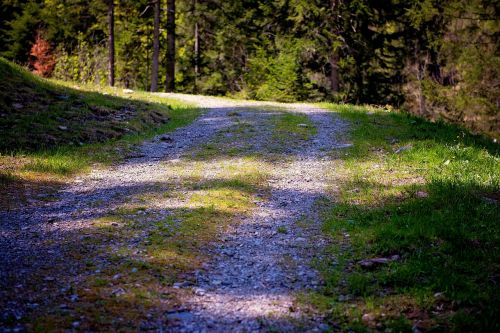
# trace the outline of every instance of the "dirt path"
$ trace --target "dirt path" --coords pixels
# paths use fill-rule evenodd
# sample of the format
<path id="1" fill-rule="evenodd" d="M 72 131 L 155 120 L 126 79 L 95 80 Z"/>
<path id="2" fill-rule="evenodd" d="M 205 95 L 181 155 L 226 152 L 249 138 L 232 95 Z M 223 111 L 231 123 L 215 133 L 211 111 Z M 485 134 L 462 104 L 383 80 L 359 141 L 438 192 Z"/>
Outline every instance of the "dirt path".
<path id="1" fill-rule="evenodd" d="M 197 286 L 191 287 L 195 294 L 186 300 L 184 310 L 171 316 L 179 318 L 179 324 L 175 328 L 186 332 L 201 331 L 231 331 L 238 332 L 278 330 L 283 331 L 320 331 L 329 328 L 312 313 L 305 313 L 296 306 L 295 298 L 298 293 L 317 288 L 321 283 L 311 264 L 326 242 L 321 236 L 319 220 L 314 205 L 327 194 L 327 182 L 325 172 L 332 167 L 327 152 L 339 146 L 336 140 L 345 125 L 320 109 L 304 105 L 286 105 L 287 111 L 306 114 L 312 121 L 318 132 L 312 139 L 298 146 L 286 148 L 287 161 L 273 161 L 268 184 L 271 194 L 268 200 L 261 202 L 253 214 L 226 234 L 223 242 L 216 247 L 213 260 L 197 278 Z"/>
<path id="2" fill-rule="evenodd" d="M 1 229 L 0 247 L 5 250 L 0 257 L 2 289 L 24 284 L 34 270 L 49 266 L 63 256 L 62 249 L 52 240 L 61 240 L 88 227 L 88 222 L 117 210 L 127 197 L 147 192 L 152 186 L 169 177 L 169 165 L 185 162 L 186 174 L 194 173 L 191 160 L 205 143 L 230 145 L 232 149 L 244 150 L 246 155 L 259 156 L 257 167 L 265 175 L 262 187 L 252 190 L 258 199 L 248 215 L 242 214 L 240 221 L 221 230 L 220 240 L 205 249 L 211 259 L 200 268 L 172 286 L 180 291 L 181 305 L 168 311 L 164 318 L 153 320 L 148 329 L 155 331 L 195 332 L 319 331 L 329 329 L 315 313 L 296 304 L 297 295 L 319 287 L 322 283 L 312 264 L 326 242 L 321 235 L 318 214 L 321 199 L 328 195 L 327 171 L 334 167 L 328 153 L 331 149 L 342 148 L 344 143 L 338 141 L 347 125 L 321 109 L 306 105 L 227 101 L 223 99 L 187 95 L 169 94 L 167 96 L 195 103 L 209 110 L 204 115 L 188 126 L 146 143 L 124 163 L 109 169 L 94 171 L 60 193 L 56 202 L 35 206 L 18 211 L 0 212 Z M 278 144 L 272 134 L 272 118 L 287 112 L 307 115 L 318 133 L 307 140 Z M 220 156 L 202 162 L 201 180 L 205 181 L 217 179 L 229 164 L 236 172 L 242 157 L 237 152 L 235 157 Z M 172 210 L 185 203 L 186 199 L 174 196 L 164 200 L 161 206 L 150 204 L 156 220 L 170 215 Z M 18 311 L 20 319 L 26 313 L 20 300 L 10 300 L 5 306 L 7 312 Z M 226 132 L 242 124 L 252 127 L 247 137 L 237 131 Z M 175 186 L 185 196 L 189 194 L 178 180 Z"/>
<path id="3" fill-rule="evenodd" d="M 105 170 L 99 169 L 94 170 L 89 174 L 77 179 L 74 184 L 60 192 L 56 201 L 46 204 L 42 203 L 18 210 L 4 212 L 0 212 L 1 229 L 0 234 L 0 248 L 10 250 L 2 253 L 0 264 L 4 267 L 31 268 L 37 265 L 41 259 L 37 256 L 32 256 L 33 249 L 46 250 L 53 252 L 58 248 L 46 249 L 41 245 L 46 238 L 55 238 L 64 237 L 68 232 L 84 228 L 89 220 L 104 215 L 115 208 L 114 202 L 120 202 L 121 197 L 140 191 L 141 187 L 162 179 L 164 175 L 162 162 L 166 160 L 175 160 L 186 150 L 209 140 L 211 136 L 231 124 L 231 119 L 227 115 L 229 109 L 222 103 L 211 109 L 189 126 L 177 130 L 171 134 L 172 142 L 163 141 L 158 137 L 151 141 L 146 143 L 123 164 Z M 19 279 L 19 273 L 12 270 L 1 270 L 0 275 L 0 281 L 4 280 L 7 273 L 15 274 Z M 47 264 L 46 260 L 58 257 L 53 253 L 47 252 L 43 264 Z"/>

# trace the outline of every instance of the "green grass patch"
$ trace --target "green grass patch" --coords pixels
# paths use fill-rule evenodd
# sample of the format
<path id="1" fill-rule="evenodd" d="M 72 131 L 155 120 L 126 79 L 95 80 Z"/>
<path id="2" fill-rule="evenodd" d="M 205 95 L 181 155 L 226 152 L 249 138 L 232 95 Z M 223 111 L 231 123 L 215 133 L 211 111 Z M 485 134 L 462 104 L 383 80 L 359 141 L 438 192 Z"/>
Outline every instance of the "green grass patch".
<path id="1" fill-rule="evenodd" d="M 273 120 L 274 130 L 273 135 L 275 139 L 282 143 L 289 143 L 299 140 L 308 140 L 317 133 L 317 129 L 312 122 L 307 116 L 302 114 L 288 112 L 275 116 Z"/>
<path id="2" fill-rule="evenodd" d="M 206 161 L 217 158 L 220 159 L 249 155 L 249 150 L 253 147 L 250 143 L 257 133 L 253 124 L 237 119 L 236 123 L 227 129 L 223 130 L 216 134 L 214 138 L 211 139 L 210 143 L 203 144 L 192 152 L 190 158 L 195 160 Z"/>
<path id="3" fill-rule="evenodd" d="M 277 232 L 282 234 L 286 234 L 288 233 L 288 229 L 284 226 L 280 226 L 277 228 Z"/>
<path id="4" fill-rule="evenodd" d="M 331 249 L 331 255 L 336 261 L 336 265 L 322 264 L 327 283 L 321 303 L 341 314 L 346 327 L 357 326 L 374 329 L 378 323 L 387 328 L 407 332 L 409 320 L 422 330 L 440 329 L 459 331 L 494 331 L 500 329 L 495 318 L 500 310 L 498 299 L 499 291 L 497 280 L 500 272 L 500 204 L 500 146 L 487 139 L 469 134 L 457 127 L 440 123 L 432 123 L 405 114 L 382 109 L 334 105 L 327 105 L 330 109 L 351 122 L 350 136 L 354 146 L 347 150 L 335 150 L 332 154 L 339 158 L 338 168 L 332 171 L 340 188 L 338 200 L 325 215 L 324 231 L 342 244 Z M 373 258 L 389 258 L 395 254 L 397 259 L 367 268 L 361 261 Z M 363 313 L 355 313 L 348 308 L 353 304 Z"/>
<path id="5" fill-rule="evenodd" d="M 8 171 L 3 171 L 1 172 L 0 173 L 0 185 L 6 185 L 18 180 L 18 176 L 17 178 L 12 172 Z"/>

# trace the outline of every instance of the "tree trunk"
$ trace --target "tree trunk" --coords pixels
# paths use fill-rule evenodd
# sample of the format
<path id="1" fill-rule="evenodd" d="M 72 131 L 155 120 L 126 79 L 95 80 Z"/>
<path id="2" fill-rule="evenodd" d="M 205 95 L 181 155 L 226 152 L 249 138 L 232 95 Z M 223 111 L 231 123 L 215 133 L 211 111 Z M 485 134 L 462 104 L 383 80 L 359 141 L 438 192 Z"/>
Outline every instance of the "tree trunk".
<path id="1" fill-rule="evenodd" d="M 197 81 L 199 74 L 199 37 L 198 22 L 196 22 L 195 25 L 195 43 L 194 47 L 195 55 L 195 64 L 194 71 L 195 69 L 194 88 L 194 92 L 197 93 Z"/>
<path id="2" fill-rule="evenodd" d="M 167 52 L 166 85 L 166 91 L 170 92 L 174 91 L 175 87 L 175 0 L 167 0 Z"/>
<path id="3" fill-rule="evenodd" d="M 418 41 L 415 41 L 415 48 L 414 55 L 416 64 L 415 66 L 417 83 L 418 91 L 417 95 L 418 111 L 418 115 L 424 116 L 428 116 L 426 108 L 426 102 L 423 90 L 423 81 L 425 78 L 425 71 L 427 63 L 427 56 L 422 61 L 422 57 Z"/>
<path id="4" fill-rule="evenodd" d="M 154 20 L 153 43 L 152 67 L 151 86 L 151 92 L 156 92 L 158 88 L 158 77 L 159 55 L 160 44 L 159 41 L 159 36 L 160 14 L 160 0 L 156 0 L 154 4 Z"/>
<path id="5" fill-rule="evenodd" d="M 199 72 L 199 32 L 198 19 L 196 10 L 197 6 L 197 0 L 192 0 L 192 6 L 191 13 L 192 11 L 192 16 L 195 22 L 194 29 L 194 84 L 193 91 L 195 94 L 198 92 L 197 83 Z"/>
<path id="6" fill-rule="evenodd" d="M 331 55 L 329 60 L 330 66 L 330 88 L 332 93 L 337 93 L 339 90 L 339 80 L 338 65 L 339 57 L 338 50 L 334 50 L 332 55 Z"/>
<path id="7" fill-rule="evenodd" d="M 114 0 L 108 0 L 108 13 L 109 35 L 109 46 L 108 44 L 109 50 L 109 64 L 108 82 L 110 86 L 114 86 L 115 82 L 115 52 L 114 29 Z"/>
<path id="8" fill-rule="evenodd" d="M 330 88 L 332 93 L 339 93 L 339 76 L 338 65 L 340 57 L 339 54 L 339 46 L 334 43 L 332 52 L 329 59 L 330 69 Z M 334 36 L 339 36 L 341 33 L 340 27 L 336 21 L 339 16 L 340 12 L 340 8 L 341 0 L 331 0 L 330 3 L 330 20 L 332 20 L 333 28 L 332 32 Z"/>

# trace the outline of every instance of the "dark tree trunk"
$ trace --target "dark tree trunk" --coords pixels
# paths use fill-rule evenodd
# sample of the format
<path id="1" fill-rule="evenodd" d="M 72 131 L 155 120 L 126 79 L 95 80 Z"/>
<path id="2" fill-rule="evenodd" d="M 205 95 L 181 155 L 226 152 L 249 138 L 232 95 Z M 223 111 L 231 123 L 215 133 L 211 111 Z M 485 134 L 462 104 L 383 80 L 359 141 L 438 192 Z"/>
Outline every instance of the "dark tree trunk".
<path id="1" fill-rule="evenodd" d="M 339 50 L 339 45 L 333 47 L 332 52 L 329 59 L 330 69 L 330 78 L 329 76 L 330 84 L 330 89 L 332 93 L 339 93 L 339 71 L 338 64 L 340 59 Z M 333 25 L 332 28 L 332 32 L 335 37 L 341 35 L 342 31 L 337 21 L 336 21 L 340 14 L 340 8 L 341 0 L 330 0 L 330 19 Z"/>
<path id="2" fill-rule="evenodd" d="M 192 15 L 195 21 L 194 30 L 194 83 L 193 92 L 196 93 L 198 92 L 197 83 L 199 72 L 199 32 L 198 19 L 196 10 L 197 4 L 197 0 L 193 0 L 192 3 Z"/>
<path id="3" fill-rule="evenodd" d="M 199 74 L 199 37 L 198 24 L 196 21 L 195 26 L 195 43 L 194 47 L 195 57 L 195 65 L 194 69 L 195 73 L 194 88 L 194 92 L 197 93 L 197 81 Z"/>
<path id="4" fill-rule="evenodd" d="M 166 91 L 171 92 L 175 90 L 175 0 L 167 0 L 167 53 L 166 84 Z"/>
<path id="5" fill-rule="evenodd" d="M 156 92 L 158 88 L 158 77 L 159 55 L 159 51 L 160 47 L 159 40 L 159 36 L 160 14 L 160 0 L 156 0 L 154 4 L 154 20 L 153 43 L 152 67 L 151 86 L 151 92 Z"/>
<path id="6" fill-rule="evenodd" d="M 109 68 L 108 81 L 110 86 L 114 86 L 115 82 L 115 52 L 114 29 L 114 0 L 108 0 L 108 13 L 109 35 L 109 65 L 108 63 Z"/>
<path id="7" fill-rule="evenodd" d="M 336 93 L 339 91 L 339 78 L 338 67 L 339 57 L 338 50 L 334 50 L 332 55 L 331 55 L 329 60 L 330 66 L 330 86 L 331 92 Z"/>

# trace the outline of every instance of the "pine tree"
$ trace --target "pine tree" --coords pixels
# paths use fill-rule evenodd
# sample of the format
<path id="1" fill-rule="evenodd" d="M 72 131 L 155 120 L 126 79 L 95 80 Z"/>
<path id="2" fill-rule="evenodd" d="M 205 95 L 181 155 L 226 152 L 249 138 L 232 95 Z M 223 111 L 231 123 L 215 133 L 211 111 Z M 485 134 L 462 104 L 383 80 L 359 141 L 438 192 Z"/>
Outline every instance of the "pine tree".
<path id="1" fill-rule="evenodd" d="M 156 92 L 158 88 L 158 78 L 159 60 L 160 42 L 159 37 L 160 39 L 160 33 L 159 29 L 160 25 L 160 0 L 154 0 L 154 17 L 153 40 L 153 48 L 151 76 L 151 91 Z"/>
<path id="2" fill-rule="evenodd" d="M 167 54 L 166 59 L 167 63 L 166 76 L 166 92 L 173 92 L 175 89 L 175 59 L 176 61 L 175 52 L 176 52 L 175 47 L 175 26 L 176 28 L 175 19 L 175 0 L 168 0 L 167 3 Z"/>
<path id="3" fill-rule="evenodd" d="M 108 14 L 109 36 L 109 40 L 108 44 L 109 50 L 109 73 L 108 84 L 113 87 L 115 83 L 115 46 L 114 23 L 114 0 L 108 0 Z"/>

